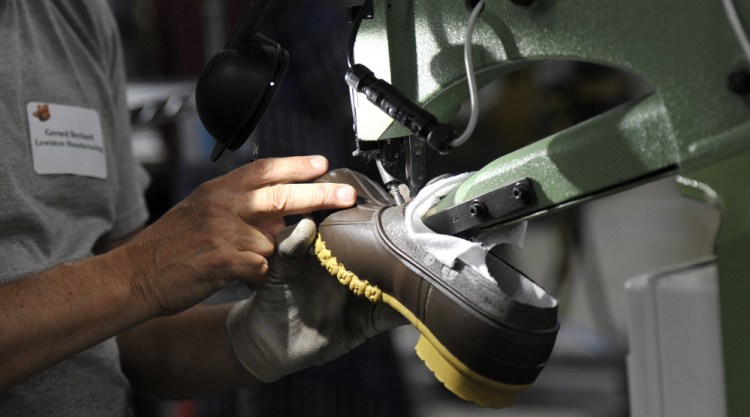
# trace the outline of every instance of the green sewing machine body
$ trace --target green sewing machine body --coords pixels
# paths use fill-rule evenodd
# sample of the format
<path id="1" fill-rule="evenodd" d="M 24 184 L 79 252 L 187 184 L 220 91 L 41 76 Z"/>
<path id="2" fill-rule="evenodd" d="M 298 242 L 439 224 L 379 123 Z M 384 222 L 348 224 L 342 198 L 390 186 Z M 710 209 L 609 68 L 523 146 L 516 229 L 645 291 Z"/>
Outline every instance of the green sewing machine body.
<path id="1" fill-rule="evenodd" d="M 655 91 L 647 96 L 501 157 L 483 167 L 437 205 L 439 212 L 527 177 L 533 182 L 537 197 L 536 204 L 504 220 L 502 224 L 543 215 L 549 211 L 576 204 L 669 174 L 678 174 L 685 196 L 702 199 L 722 211 L 722 223 L 715 249 L 719 275 L 728 416 L 738 417 L 750 410 L 750 397 L 744 392 L 750 384 L 750 328 L 746 323 L 750 308 L 744 297 L 750 292 L 750 255 L 750 191 L 745 183 L 750 174 L 750 96 L 728 89 L 728 77 L 748 65 L 720 1 L 692 0 L 537 0 L 521 6 L 509 0 L 488 0 L 474 33 L 474 59 L 479 86 L 534 62 L 544 60 L 571 60 L 607 65 L 647 79 Z M 373 19 L 362 21 L 354 48 L 356 62 L 364 64 L 444 122 L 452 118 L 468 94 L 463 59 L 464 30 L 470 11 L 466 1 L 448 0 L 375 1 Z M 411 134 L 364 99 L 353 99 L 359 140 L 381 140 Z M 750 2 L 737 2 L 739 16 L 750 19 Z"/>

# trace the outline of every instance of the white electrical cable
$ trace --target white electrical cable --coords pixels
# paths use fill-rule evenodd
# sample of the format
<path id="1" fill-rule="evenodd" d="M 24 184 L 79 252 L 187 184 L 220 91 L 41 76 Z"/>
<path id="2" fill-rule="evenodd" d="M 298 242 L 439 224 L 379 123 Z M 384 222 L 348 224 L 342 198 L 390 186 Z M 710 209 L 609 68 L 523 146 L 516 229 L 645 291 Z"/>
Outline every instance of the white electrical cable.
<path id="1" fill-rule="evenodd" d="M 480 0 L 475 6 L 471 14 L 465 31 L 464 52 L 464 58 L 470 97 L 470 108 L 471 108 L 469 121 L 463 133 L 457 138 L 450 142 L 450 146 L 455 147 L 459 146 L 467 141 L 472 134 L 476 126 L 478 117 L 478 90 L 474 70 L 472 47 L 472 43 L 473 34 L 479 15 L 484 8 L 485 0 Z"/>
<path id="2" fill-rule="evenodd" d="M 727 17 L 731 26 L 747 60 L 750 62 L 750 42 L 739 18 L 739 16 L 735 6 L 732 0 L 722 0 Z"/>

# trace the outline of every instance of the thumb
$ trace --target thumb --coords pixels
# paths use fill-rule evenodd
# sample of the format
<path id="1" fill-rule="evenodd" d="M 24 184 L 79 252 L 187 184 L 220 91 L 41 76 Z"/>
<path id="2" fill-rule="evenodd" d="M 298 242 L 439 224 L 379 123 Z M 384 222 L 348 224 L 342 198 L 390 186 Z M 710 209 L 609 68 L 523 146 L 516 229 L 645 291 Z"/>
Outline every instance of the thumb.
<path id="1" fill-rule="evenodd" d="M 276 252 L 271 260 L 268 278 L 268 283 L 282 283 L 287 282 L 289 278 L 296 276 L 306 264 L 306 258 L 308 251 L 316 236 L 317 230 L 315 223 L 311 219 L 305 218 L 296 225 L 285 228 L 277 237 L 278 244 Z"/>
<path id="2" fill-rule="evenodd" d="M 277 253 L 280 258 L 292 260 L 302 259 L 306 254 L 313 242 L 316 236 L 317 230 L 315 222 L 308 218 L 304 218 L 294 226 L 284 229 L 279 235 L 277 239 L 279 241 Z"/>

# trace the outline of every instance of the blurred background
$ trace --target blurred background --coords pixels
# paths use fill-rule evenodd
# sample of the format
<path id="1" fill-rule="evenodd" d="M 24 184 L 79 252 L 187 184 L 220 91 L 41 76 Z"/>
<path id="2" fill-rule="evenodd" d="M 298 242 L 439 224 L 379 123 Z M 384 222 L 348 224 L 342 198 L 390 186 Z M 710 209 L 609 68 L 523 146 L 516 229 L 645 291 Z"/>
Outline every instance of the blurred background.
<path id="1" fill-rule="evenodd" d="M 291 375 L 275 383 L 228 392 L 214 397 L 182 402 L 166 402 L 135 398 L 134 407 L 137 417 L 284 416 L 499 416 L 628 417 L 626 279 L 650 271 L 712 254 L 719 216 L 706 206 L 680 197 L 673 177 L 530 222 L 523 249 L 500 247 L 503 256 L 561 300 L 561 329 L 552 358 L 534 387 L 521 395 L 516 406 L 506 410 L 488 410 L 461 401 L 442 387 L 412 351 L 419 335 L 409 326 L 374 338 L 351 353 L 331 363 Z M 346 70 L 347 2 L 340 0 L 276 0 L 263 32 L 290 51 L 290 67 L 277 95 L 253 136 L 241 149 L 214 163 L 209 162 L 213 141 L 197 119 L 193 99 L 194 83 L 208 57 L 220 50 L 244 8 L 246 0 L 108 0 L 121 28 L 129 79 L 128 95 L 133 127 L 134 153 L 153 176 L 147 198 L 153 221 L 202 182 L 258 157 L 323 153 L 333 167 L 357 168 L 377 180 L 375 166 L 352 156 L 354 145 L 348 90 L 342 78 Z M 472 140 L 445 158 L 432 153 L 427 165 L 430 178 L 448 172 L 472 171 L 506 153 L 651 91 L 648 83 L 612 69 L 572 62 L 544 62 L 514 73 L 482 89 L 479 125 Z M 236 285 L 206 301 L 220 302 L 247 296 L 249 291 Z M 457 132 L 462 130 L 469 115 L 463 110 L 454 118 Z"/>

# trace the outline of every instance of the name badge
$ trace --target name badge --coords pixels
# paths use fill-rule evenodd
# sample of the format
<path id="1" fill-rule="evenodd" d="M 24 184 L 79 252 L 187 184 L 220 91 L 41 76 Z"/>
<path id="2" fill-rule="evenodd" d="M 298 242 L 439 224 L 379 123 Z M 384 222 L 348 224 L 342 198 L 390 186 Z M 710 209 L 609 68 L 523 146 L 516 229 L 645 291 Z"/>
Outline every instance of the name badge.
<path id="1" fill-rule="evenodd" d="M 55 104 L 35 102 L 29 102 L 27 107 L 33 163 L 35 171 L 40 175 L 59 174 L 69 174 L 85 176 L 103 179 L 107 177 L 107 170 L 105 148 L 99 115 L 97 111 L 85 108 Z"/>

